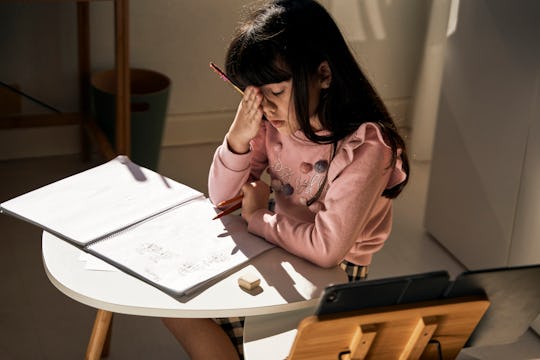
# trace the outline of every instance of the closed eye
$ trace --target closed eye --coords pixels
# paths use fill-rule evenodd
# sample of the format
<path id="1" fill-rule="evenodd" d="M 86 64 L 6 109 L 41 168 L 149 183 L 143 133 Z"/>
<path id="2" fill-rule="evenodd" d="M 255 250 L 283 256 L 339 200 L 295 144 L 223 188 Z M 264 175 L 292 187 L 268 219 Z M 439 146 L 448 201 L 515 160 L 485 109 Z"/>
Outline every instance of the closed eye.
<path id="1" fill-rule="evenodd" d="M 277 96 L 281 95 L 282 93 L 283 95 L 284 90 L 281 90 L 276 92 L 272 91 L 272 95 Z"/>

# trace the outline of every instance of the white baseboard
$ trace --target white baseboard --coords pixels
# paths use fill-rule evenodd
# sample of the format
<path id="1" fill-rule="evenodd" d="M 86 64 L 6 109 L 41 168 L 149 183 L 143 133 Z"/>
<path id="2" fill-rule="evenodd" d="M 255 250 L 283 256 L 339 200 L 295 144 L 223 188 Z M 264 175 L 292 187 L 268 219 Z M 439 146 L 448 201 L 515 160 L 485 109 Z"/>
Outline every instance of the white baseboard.
<path id="1" fill-rule="evenodd" d="M 78 125 L 57 126 L 0 130 L 0 160 L 77 154 L 80 150 L 80 129 Z M 219 112 L 192 114 L 174 114 L 168 116 L 163 138 L 162 146 L 184 146 L 188 145 L 221 142 L 235 114 L 231 112 Z"/>
<path id="2" fill-rule="evenodd" d="M 224 111 L 220 112 L 169 115 L 163 137 L 162 146 L 183 146 L 188 145 L 221 142 L 228 129 L 230 124 L 234 118 L 235 111 Z"/>
<path id="3" fill-rule="evenodd" d="M 0 130 L 0 160 L 5 160 L 36 157 L 40 157 L 61 155 L 74 154 L 80 152 L 80 127 L 77 125 L 66 125 L 64 126 L 58 126 L 27 128 Z"/>

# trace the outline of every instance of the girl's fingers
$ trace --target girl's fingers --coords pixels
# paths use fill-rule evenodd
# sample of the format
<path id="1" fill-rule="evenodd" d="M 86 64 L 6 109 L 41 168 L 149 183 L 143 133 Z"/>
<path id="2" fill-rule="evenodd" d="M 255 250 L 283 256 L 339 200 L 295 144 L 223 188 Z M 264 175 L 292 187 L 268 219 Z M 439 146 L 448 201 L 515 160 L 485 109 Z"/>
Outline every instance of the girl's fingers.
<path id="1" fill-rule="evenodd" d="M 245 94 L 244 99 L 243 97 L 244 104 L 247 108 L 247 109 L 252 111 L 259 108 L 261 104 L 262 100 L 262 97 L 257 88 L 252 87 L 248 87 Z"/>
<path id="2" fill-rule="evenodd" d="M 253 120 L 258 121 L 262 116 L 261 100 L 260 95 L 256 95 L 252 98 L 248 98 L 244 100 L 246 101 L 242 104 L 243 111 L 249 119 L 253 121 Z"/>

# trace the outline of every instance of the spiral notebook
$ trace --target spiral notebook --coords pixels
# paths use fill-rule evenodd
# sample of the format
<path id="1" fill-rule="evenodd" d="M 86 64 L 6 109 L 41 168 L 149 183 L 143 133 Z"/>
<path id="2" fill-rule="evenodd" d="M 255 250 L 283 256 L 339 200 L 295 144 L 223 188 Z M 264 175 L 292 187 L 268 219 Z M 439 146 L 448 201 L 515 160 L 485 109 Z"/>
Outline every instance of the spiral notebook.
<path id="1" fill-rule="evenodd" d="M 0 211 L 31 223 L 128 273 L 152 285 L 178 299 L 192 296 L 209 284 L 273 246 L 261 238 L 247 232 L 247 226 L 239 216 L 229 215 L 215 221 L 216 209 L 201 192 L 133 163 L 127 156 L 120 156 L 106 163 L 35 190 L 0 204 Z"/>

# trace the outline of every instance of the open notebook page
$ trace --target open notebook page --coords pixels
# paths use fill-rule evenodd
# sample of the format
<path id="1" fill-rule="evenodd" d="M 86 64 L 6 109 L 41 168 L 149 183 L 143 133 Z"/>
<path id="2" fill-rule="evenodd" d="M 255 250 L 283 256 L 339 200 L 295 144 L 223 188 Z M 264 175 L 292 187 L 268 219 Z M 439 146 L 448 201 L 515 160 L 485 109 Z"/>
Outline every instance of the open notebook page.
<path id="1" fill-rule="evenodd" d="M 133 163 L 126 156 L 120 156 L 106 163 L 56 182 L 20 196 L 1 204 L 2 211 L 21 218 L 75 244 L 83 245 L 144 219 L 154 214 L 186 201 L 203 196 L 200 192 Z"/>
<path id="2" fill-rule="evenodd" d="M 211 280 L 269 249 L 274 246 L 261 238 L 248 233 L 245 221 L 236 215 L 229 215 L 217 220 L 212 220 L 216 213 L 212 204 L 206 199 L 197 199 L 141 223 L 127 230 L 114 235 L 110 238 L 93 243 L 87 250 L 99 257 L 103 257 L 125 271 L 143 279 L 173 296 L 178 297 L 185 295 L 207 281 Z"/>

